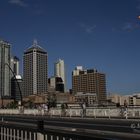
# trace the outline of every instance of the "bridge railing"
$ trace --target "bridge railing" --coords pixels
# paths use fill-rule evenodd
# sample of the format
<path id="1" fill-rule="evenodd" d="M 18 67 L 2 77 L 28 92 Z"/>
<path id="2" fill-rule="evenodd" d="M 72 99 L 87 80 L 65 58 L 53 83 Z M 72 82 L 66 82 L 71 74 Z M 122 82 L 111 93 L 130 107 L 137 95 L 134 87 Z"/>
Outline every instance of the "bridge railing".
<path id="1" fill-rule="evenodd" d="M 98 138 L 93 132 L 91 133 L 84 131 L 78 130 L 71 128 L 64 127 L 52 126 L 44 126 L 44 124 L 43 120 L 41 120 L 37 122 L 32 124 L 33 123 L 21 122 L 12 122 L 0 121 L 0 140 L 36 140 L 82 140 L 87 139 L 89 140 L 95 138 L 98 140 L 103 138 Z"/>

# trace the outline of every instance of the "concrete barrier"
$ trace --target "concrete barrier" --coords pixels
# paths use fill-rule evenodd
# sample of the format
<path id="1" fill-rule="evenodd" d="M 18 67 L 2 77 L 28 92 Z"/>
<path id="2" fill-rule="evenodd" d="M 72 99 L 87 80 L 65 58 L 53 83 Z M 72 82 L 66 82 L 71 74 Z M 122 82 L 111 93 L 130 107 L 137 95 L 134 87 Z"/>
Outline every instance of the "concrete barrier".
<path id="1" fill-rule="evenodd" d="M 87 117 L 91 117 L 95 118 L 98 117 L 109 117 L 107 118 L 116 117 L 122 117 L 120 116 L 128 118 L 131 117 L 140 117 L 140 108 L 127 108 L 127 112 L 125 108 L 86 108 L 85 115 Z M 54 108 L 50 109 L 48 113 L 46 114 L 48 115 L 53 116 L 64 116 L 65 113 L 65 116 L 70 117 L 82 117 L 83 110 L 79 108 L 71 108 L 64 111 L 67 111 L 63 114 L 62 115 L 62 110 L 59 108 Z M 21 110 L 17 109 L 0 109 L 0 114 L 9 114 L 13 115 L 12 114 L 16 115 L 21 114 L 30 115 L 46 115 L 43 109 L 42 110 L 34 109 L 24 109 L 21 113 Z"/>

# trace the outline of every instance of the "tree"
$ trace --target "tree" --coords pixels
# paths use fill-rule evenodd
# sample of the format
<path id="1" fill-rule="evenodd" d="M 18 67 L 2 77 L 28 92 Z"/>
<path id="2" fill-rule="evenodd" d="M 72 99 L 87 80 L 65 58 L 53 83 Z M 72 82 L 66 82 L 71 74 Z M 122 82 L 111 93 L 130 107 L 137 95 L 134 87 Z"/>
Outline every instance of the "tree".
<path id="1" fill-rule="evenodd" d="M 18 108 L 18 102 L 17 101 L 13 101 L 13 102 L 7 104 L 6 108 L 14 109 Z"/>
<path id="2" fill-rule="evenodd" d="M 48 97 L 48 106 L 49 108 L 54 107 L 56 107 L 57 103 L 56 102 L 56 96 L 57 95 L 53 94 L 50 93 Z"/>

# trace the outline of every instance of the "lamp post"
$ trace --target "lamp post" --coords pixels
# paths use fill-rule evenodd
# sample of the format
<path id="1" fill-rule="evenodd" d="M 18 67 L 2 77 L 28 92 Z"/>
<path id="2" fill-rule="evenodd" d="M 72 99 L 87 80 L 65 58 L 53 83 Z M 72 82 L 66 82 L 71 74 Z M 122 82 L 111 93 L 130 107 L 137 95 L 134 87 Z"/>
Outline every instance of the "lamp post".
<path id="1" fill-rule="evenodd" d="M 14 79 L 15 79 L 19 90 L 20 96 L 21 106 L 22 104 L 22 94 L 19 83 L 17 80 L 16 76 L 14 72 L 11 68 L 8 63 L 5 63 L 5 66 L 9 66 L 8 67 L 12 73 L 14 77 Z"/>

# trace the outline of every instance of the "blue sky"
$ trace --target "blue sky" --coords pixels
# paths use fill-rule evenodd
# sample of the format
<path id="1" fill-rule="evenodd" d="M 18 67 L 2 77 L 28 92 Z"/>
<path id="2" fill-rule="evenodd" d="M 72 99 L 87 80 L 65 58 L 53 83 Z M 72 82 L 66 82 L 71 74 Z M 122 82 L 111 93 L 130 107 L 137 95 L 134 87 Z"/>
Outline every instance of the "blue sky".
<path id="1" fill-rule="evenodd" d="M 77 65 L 81 65 L 85 68 L 96 68 L 100 72 L 106 73 L 107 85 L 107 92 L 115 92 L 123 94 L 130 94 L 136 92 L 140 92 L 140 43 L 140 19 L 137 18 L 140 14 L 140 0 L 0 0 L 0 38 L 6 40 L 12 44 L 12 54 L 18 56 L 20 59 L 22 64 L 22 59 L 24 50 L 31 46 L 34 39 L 38 39 L 38 44 L 48 52 L 48 56 L 49 76 L 53 75 L 54 63 L 58 58 L 64 59 L 66 67 L 67 77 L 67 84 L 68 88 L 71 88 L 71 72 Z M 22 71 L 22 66 L 21 67 L 21 73 Z"/>

